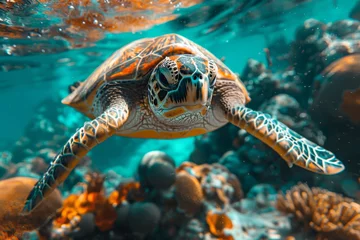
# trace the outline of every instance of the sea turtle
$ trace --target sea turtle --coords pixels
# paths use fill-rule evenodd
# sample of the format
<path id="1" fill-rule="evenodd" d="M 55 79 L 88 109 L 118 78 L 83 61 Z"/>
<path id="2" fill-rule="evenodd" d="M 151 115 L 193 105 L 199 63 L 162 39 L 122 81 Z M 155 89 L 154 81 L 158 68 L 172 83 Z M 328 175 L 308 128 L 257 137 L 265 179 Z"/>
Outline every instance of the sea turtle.
<path id="1" fill-rule="evenodd" d="M 334 174 L 343 170 L 344 166 L 332 153 L 313 143 L 296 133 L 269 115 L 245 107 L 246 103 L 250 101 L 246 88 L 236 75 L 211 53 L 193 42 L 177 34 L 169 34 L 153 38 L 148 38 L 135 41 L 118 50 L 96 69 L 90 77 L 83 83 L 77 84 L 77 88 L 61 102 L 78 110 L 93 120 L 85 123 L 68 141 L 30 193 L 24 208 L 24 212 L 28 212 L 35 208 L 57 186 L 63 182 L 82 157 L 95 146 L 113 135 L 131 137 L 169 139 L 187 137 L 203 134 L 214 130 L 223 126 L 229 122 L 245 130 L 261 140 L 275 150 L 288 163 L 290 167 L 294 164 L 315 172 L 326 174 Z"/>

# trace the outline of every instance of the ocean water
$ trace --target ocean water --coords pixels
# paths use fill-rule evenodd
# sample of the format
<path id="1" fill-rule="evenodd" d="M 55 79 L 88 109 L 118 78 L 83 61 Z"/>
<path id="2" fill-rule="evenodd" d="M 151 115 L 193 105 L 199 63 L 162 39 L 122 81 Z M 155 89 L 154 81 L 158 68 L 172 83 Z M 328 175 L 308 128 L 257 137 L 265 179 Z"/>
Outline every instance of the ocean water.
<path id="1" fill-rule="evenodd" d="M 59 186 L 64 201 L 70 194 L 81 194 L 78 182 L 92 181 L 84 174 L 96 171 L 106 174 L 105 186 L 106 198 L 125 179 L 135 179 L 146 191 L 145 202 L 155 206 L 148 219 L 130 214 L 130 219 L 119 221 L 120 212 L 108 225 L 101 225 L 97 219 L 94 229 L 86 231 L 79 227 L 81 234 L 72 234 L 76 230 L 60 231 L 58 214 L 49 221 L 57 222 L 50 227 L 48 219 L 38 220 L 42 223 L 28 228 L 26 221 L 16 220 L 9 215 L 2 217 L 3 212 L 14 212 L 18 220 L 24 216 L 16 215 L 17 208 L 0 210 L 0 240 L 14 235 L 20 239 L 37 239 L 35 231 L 46 232 L 40 239 L 316 239 L 360 239 L 359 220 L 338 221 L 338 230 L 326 230 L 326 223 L 319 223 L 306 217 L 296 226 L 283 216 L 279 222 L 289 227 L 270 226 L 265 223 L 260 227 L 260 218 L 267 219 L 256 200 L 269 194 L 275 197 L 268 204 L 274 208 L 277 191 L 287 191 L 299 183 L 325 189 L 331 194 L 339 194 L 352 200 L 336 200 L 351 205 L 349 212 L 360 219 L 360 150 L 360 99 L 360 56 L 360 2 L 353 0 L 212 0 L 162 0 L 144 1 L 110 0 L 75 0 L 63 1 L 41 0 L 0 0 L 0 104 L 1 108 L 0 161 L 0 177 L 2 181 L 16 177 L 39 178 L 68 138 L 89 119 L 71 107 L 61 104 L 61 99 L 69 95 L 69 86 L 78 81 L 82 82 L 115 51 L 136 40 L 175 33 L 185 37 L 211 52 L 243 80 L 252 100 L 247 106 L 268 113 L 312 141 L 335 153 L 345 166 L 343 173 L 331 176 L 308 172 L 297 166 L 291 168 L 269 147 L 230 124 L 208 135 L 168 140 L 112 137 L 89 152 L 88 157 L 64 185 Z M 178 193 L 182 164 L 188 161 L 198 164 L 213 164 L 210 171 L 214 176 L 232 174 L 240 181 L 244 201 L 226 200 L 233 207 L 227 212 L 209 199 L 206 189 L 218 189 L 220 183 L 203 180 L 201 187 L 202 209 L 190 215 L 178 194 L 196 196 L 198 190 L 186 185 L 187 193 Z M 170 157 L 176 183 L 157 193 L 153 183 L 146 185 L 138 167 L 146 153 L 160 150 Z M 181 214 L 174 219 L 186 218 L 186 222 L 171 220 L 165 206 L 175 204 L 168 199 L 174 199 Z M 161 175 L 168 168 L 151 172 L 146 178 L 172 182 Z M 257 217 L 247 231 L 240 231 L 249 214 Z M 299 225 L 303 223 L 315 226 L 308 234 L 300 234 Z M 230 170 L 225 174 L 216 168 L 216 162 Z M 137 221 L 154 221 L 153 225 L 135 225 Z M 334 212 L 341 208 L 332 202 Z M 25 199 L 27 195 L 18 198 L 22 205 Z M 208 212 L 218 212 L 218 219 Z M 139 204 L 135 201 L 126 199 L 129 204 Z M 120 204 L 112 204 L 117 212 Z M 271 194 L 265 189 L 264 184 L 271 189 Z M 124 230 L 118 225 L 125 226 L 132 225 Z M 314 200 L 320 209 L 324 206 Z M 79 220 L 85 215 L 78 212 Z M 9 200 L 0 197 L 0 202 Z M 95 218 L 102 215 L 94 212 Z M 140 206 L 137 214 L 142 215 Z M 340 211 L 339 216 L 347 215 Z"/>

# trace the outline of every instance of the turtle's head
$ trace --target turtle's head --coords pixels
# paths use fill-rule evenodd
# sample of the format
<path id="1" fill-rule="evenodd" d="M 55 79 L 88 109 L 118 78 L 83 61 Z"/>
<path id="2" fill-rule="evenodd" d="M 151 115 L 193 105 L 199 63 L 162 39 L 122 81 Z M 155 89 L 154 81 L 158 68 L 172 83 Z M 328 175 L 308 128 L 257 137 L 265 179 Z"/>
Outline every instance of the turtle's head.
<path id="1" fill-rule="evenodd" d="M 210 105 L 218 71 L 215 62 L 206 58 L 199 57 L 191 55 L 179 55 L 167 57 L 156 66 L 151 75 L 148 88 L 149 103 L 154 113 L 159 117 L 167 119 L 179 118 L 181 116 L 191 115 L 200 113 L 205 115 Z"/>

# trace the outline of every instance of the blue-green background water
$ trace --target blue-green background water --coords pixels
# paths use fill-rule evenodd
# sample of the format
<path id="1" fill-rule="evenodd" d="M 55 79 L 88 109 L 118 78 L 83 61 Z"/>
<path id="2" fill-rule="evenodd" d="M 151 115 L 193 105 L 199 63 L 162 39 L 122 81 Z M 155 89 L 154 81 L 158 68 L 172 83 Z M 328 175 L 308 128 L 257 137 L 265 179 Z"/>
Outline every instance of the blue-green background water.
<path id="1" fill-rule="evenodd" d="M 325 22 L 330 22 L 348 18 L 350 9 L 355 5 L 354 0 L 345 0 L 339 1 L 325 0 L 307 1 L 285 11 L 277 10 L 290 1 L 275 1 L 275 14 L 268 18 L 256 20 L 250 24 L 236 25 L 231 17 L 226 25 L 227 31 L 214 34 L 201 34 L 217 19 L 202 23 L 196 27 L 185 28 L 170 22 L 154 26 L 149 29 L 131 33 L 106 34 L 105 38 L 97 42 L 91 47 L 69 50 L 53 54 L 34 54 L 19 56 L 13 56 L 10 51 L 0 57 L 0 63 L 14 64 L 25 63 L 33 67 L 18 70 L 6 71 L 0 71 L 0 99 L 1 113 L 0 124 L 2 128 L 0 136 L 0 149 L 9 147 L 22 136 L 28 123 L 33 117 L 36 109 L 42 101 L 52 99 L 58 102 L 62 97 L 66 96 L 68 86 L 76 81 L 82 81 L 90 75 L 92 71 L 117 49 L 134 40 L 146 37 L 152 37 L 168 33 L 176 32 L 198 43 L 212 52 L 219 58 L 225 57 L 227 65 L 235 72 L 241 73 L 248 59 L 251 58 L 265 62 L 265 55 L 263 50 L 266 46 L 266 39 L 272 39 L 282 35 L 290 42 L 294 37 L 295 29 L 307 19 L 312 18 Z M 169 140 L 124 140 L 119 137 L 111 139 L 113 149 L 108 149 L 106 145 L 99 146 L 91 153 L 102 157 L 93 161 L 104 163 L 97 166 L 102 169 L 116 166 L 122 174 L 132 174 L 130 169 L 134 169 L 141 156 L 148 151 L 155 149 L 163 150 L 174 156 L 175 160 L 179 163 L 187 159 L 193 148 L 193 139 Z M 74 130 L 79 126 L 81 115 L 71 108 L 64 108 L 63 114 L 59 119 Z M 3 38 L 0 43 L 9 46 L 16 45 L 17 41 Z M 196 10 L 200 7 L 196 6 L 185 10 L 179 10 L 180 16 Z M 201 5 L 212 4 L 217 1 L 207 1 Z M 127 147 L 123 148 L 124 141 L 129 143 Z M 224 9 L 225 13 L 230 9 Z M 234 20 L 239 16 L 233 16 Z"/>
<path id="2" fill-rule="evenodd" d="M 342 217 L 352 211 L 359 215 L 360 187 L 360 53 L 360 0 L 158 0 L 148 1 L 126 0 L 70 0 L 66 1 L 44 0 L 0 0 L 0 240 L 5 236 L 22 235 L 26 220 L 31 224 L 30 230 L 38 230 L 46 235 L 45 239 L 62 239 L 79 234 L 76 239 L 202 239 L 206 235 L 212 239 L 223 239 L 221 234 L 211 229 L 211 215 L 220 210 L 217 225 L 224 228 L 224 222 L 228 217 L 233 225 L 225 227 L 234 240 L 274 239 L 314 239 L 345 240 L 360 239 L 359 218 L 355 219 L 351 228 L 340 225 L 351 221 Z M 333 152 L 346 165 L 346 170 L 339 174 L 331 176 L 316 174 L 296 166 L 290 169 L 277 153 L 249 134 L 230 124 L 214 132 L 191 138 L 169 140 L 137 139 L 113 137 L 90 151 L 89 156 L 81 159 L 79 165 L 57 189 L 62 193 L 54 201 L 47 197 L 42 204 L 51 201 L 49 215 L 54 213 L 54 218 L 49 219 L 43 214 L 38 220 L 19 215 L 28 192 L 16 190 L 21 186 L 31 189 L 35 180 L 27 178 L 13 188 L 18 176 L 39 178 L 70 136 L 89 119 L 72 108 L 61 104 L 61 99 L 67 96 L 71 83 L 84 80 L 116 50 L 135 40 L 163 35 L 170 33 L 180 34 L 209 50 L 242 79 L 252 99 L 248 107 L 270 114 L 307 138 Z M 325 225 L 328 218 L 340 228 L 329 233 L 326 226 L 319 230 L 312 221 L 320 213 Z M 285 201 L 283 208 L 279 207 L 282 194 L 290 189 L 295 192 Z M 64 202 L 63 208 L 56 209 L 70 194 L 76 194 L 76 200 Z M 38 239 L 34 231 L 26 234 L 19 240 Z M 327 74 L 323 73 L 332 63 L 338 64 Z M 304 227 L 299 212 L 306 214 Z M 153 150 L 161 150 L 169 155 L 153 152 L 146 154 Z M 118 194 L 119 202 L 115 203 L 113 193 Z M 293 209 L 293 202 L 303 203 Z M 104 230 L 102 223 L 111 224 Z"/>

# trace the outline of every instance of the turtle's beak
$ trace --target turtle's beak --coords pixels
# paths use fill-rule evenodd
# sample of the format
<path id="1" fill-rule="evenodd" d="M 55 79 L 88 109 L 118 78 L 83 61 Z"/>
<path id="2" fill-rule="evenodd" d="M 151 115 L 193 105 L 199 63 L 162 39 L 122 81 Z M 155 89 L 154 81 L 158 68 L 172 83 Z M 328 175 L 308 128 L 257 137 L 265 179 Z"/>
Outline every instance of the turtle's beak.
<path id="1" fill-rule="evenodd" d="M 173 92 L 169 93 L 169 97 L 164 105 L 165 108 L 169 109 L 177 107 L 183 107 L 191 111 L 197 111 L 203 108 L 208 105 L 211 98 L 209 90 L 209 81 L 207 76 L 203 74 L 194 73 L 191 78 L 187 78 L 182 81 L 177 89 Z"/>
<path id="2" fill-rule="evenodd" d="M 188 83 L 187 98 L 191 101 L 196 105 L 206 105 L 207 101 L 208 101 L 209 89 L 209 82 L 206 75 L 202 75 L 201 77 L 197 77 L 196 79 L 192 78 L 191 83 Z"/>

